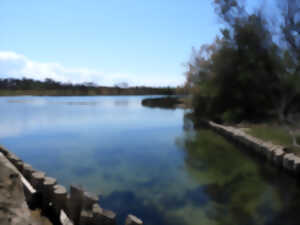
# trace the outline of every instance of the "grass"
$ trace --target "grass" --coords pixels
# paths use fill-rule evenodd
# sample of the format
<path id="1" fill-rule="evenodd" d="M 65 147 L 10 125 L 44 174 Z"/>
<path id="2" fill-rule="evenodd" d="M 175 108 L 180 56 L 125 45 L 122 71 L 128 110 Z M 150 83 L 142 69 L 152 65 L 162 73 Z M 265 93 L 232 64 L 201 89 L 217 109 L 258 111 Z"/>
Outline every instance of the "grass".
<path id="1" fill-rule="evenodd" d="M 281 145 L 287 147 L 289 152 L 292 152 L 298 155 L 300 155 L 300 148 L 293 146 L 293 141 L 287 129 L 280 125 L 275 123 L 265 123 L 261 124 L 247 124 L 247 129 L 245 131 L 249 134 L 258 138 L 262 139 L 262 140 L 271 142 L 275 144 Z"/>

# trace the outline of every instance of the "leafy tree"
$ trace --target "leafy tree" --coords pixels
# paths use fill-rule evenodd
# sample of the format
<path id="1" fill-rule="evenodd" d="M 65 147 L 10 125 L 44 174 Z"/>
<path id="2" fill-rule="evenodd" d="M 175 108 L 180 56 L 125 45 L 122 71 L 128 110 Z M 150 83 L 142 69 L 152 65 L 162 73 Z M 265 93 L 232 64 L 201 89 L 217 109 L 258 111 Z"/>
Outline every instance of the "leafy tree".
<path id="1" fill-rule="evenodd" d="M 281 27 L 281 31 L 279 35 L 286 44 L 281 43 L 277 41 L 278 35 L 274 32 L 267 16 L 260 10 L 249 14 L 241 3 L 235 0 L 215 0 L 215 9 L 219 16 L 225 24 L 225 28 L 221 30 L 222 35 L 211 44 L 202 46 L 199 52 L 193 50 L 192 58 L 188 65 L 186 86 L 190 89 L 193 95 L 193 103 L 195 114 L 221 120 L 239 121 L 244 119 L 255 120 L 260 119 L 275 113 L 280 121 L 284 122 L 290 115 L 299 109 L 299 104 L 296 100 L 300 97 L 299 61 L 300 47 L 299 34 L 300 25 L 297 20 L 300 7 L 296 0 L 285 0 L 291 12 L 283 13 L 284 23 Z"/>

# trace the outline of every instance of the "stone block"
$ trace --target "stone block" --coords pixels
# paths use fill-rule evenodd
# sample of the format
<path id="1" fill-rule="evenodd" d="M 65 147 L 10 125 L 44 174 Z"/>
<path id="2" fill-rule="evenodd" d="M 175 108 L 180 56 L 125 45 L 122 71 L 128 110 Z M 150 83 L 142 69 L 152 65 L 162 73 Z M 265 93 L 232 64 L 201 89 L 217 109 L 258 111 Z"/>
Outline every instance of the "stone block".
<path id="1" fill-rule="evenodd" d="M 92 223 L 90 224 L 95 225 L 101 224 L 106 225 L 115 225 L 116 223 L 116 214 L 113 212 L 109 210 L 102 209 L 99 205 L 95 204 L 93 206 L 93 216 Z"/>
<path id="2" fill-rule="evenodd" d="M 67 198 L 67 192 L 65 187 L 61 185 L 56 184 L 54 187 L 52 198 L 53 207 L 57 216 L 61 215 L 60 214 L 60 211 L 65 209 Z"/>
<path id="3" fill-rule="evenodd" d="M 295 158 L 294 156 L 294 165 L 293 169 L 296 174 L 299 175 L 300 173 L 300 158 L 296 156 Z"/>
<path id="4" fill-rule="evenodd" d="M 45 177 L 45 173 L 40 171 L 36 171 L 32 173 L 31 179 L 30 181 L 33 187 L 39 192 L 41 192 L 43 187 L 43 182 Z"/>
<path id="5" fill-rule="evenodd" d="M 285 153 L 279 148 L 277 148 L 277 149 L 273 151 L 273 159 L 272 159 L 274 164 L 280 167 L 283 166 L 283 157 Z"/>
<path id="6" fill-rule="evenodd" d="M 47 210 L 51 201 L 52 201 L 54 191 L 54 187 L 56 184 L 56 179 L 55 179 L 51 177 L 45 177 L 43 182 L 42 195 L 42 209 Z"/>
<path id="7" fill-rule="evenodd" d="M 125 222 L 125 225 L 142 225 L 143 223 L 140 219 L 133 215 L 128 215 Z"/>
<path id="8" fill-rule="evenodd" d="M 79 225 L 91 225 L 93 217 L 93 214 L 92 210 L 86 209 L 82 209 L 80 215 L 79 221 Z"/>
<path id="9" fill-rule="evenodd" d="M 84 192 L 82 188 L 74 185 L 71 185 L 70 188 L 70 195 L 68 199 L 67 205 L 67 209 L 66 211 L 69 217 L 74 223 L 75 225 L 79 224 L 80 215 L 83 205 L 83 200 Z"/>
<path id="10" fill-rule="evenodd" d="M 92 209 L 93 206 L 96 202 L 97 204 L 99 200 L 98 196 L 92 193 L 86 192 L 85 193 L 84 191 L 83 196 L 82 208 L 87 209 L 93 210 Z"/>
<path id="11" fill-rule="evenodd" d="M 283 168 L 290 171 L 293 171 L 294 163 L 294 156 L 296 156 L 292 153 L 287 153 L 289 154 L 285 154 L 283 157 Z"/>
<path id="12" fill-rule="evenodd" d="M 4 154 L 6 157 L 9 152 L 5 147 L 1 146 L 0 147 L 0 152 Z"/>
<path id="13" fill-rule="evenodd" d="M 37 171 L 29 164 L 25 163 L 23 165 L 23 174 L 25 178 L 29 181 L 31 180 L 32 176 L 33 173 Z"/>

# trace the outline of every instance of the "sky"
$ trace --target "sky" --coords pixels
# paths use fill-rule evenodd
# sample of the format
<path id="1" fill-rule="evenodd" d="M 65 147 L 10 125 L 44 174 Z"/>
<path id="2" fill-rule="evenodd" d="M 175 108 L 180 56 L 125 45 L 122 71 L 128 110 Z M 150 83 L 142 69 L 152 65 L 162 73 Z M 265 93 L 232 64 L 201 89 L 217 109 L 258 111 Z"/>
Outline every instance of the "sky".
<path id="1" fill-rule="evenodd" d="M 9 77 L 20 78 L 24 77 L 42 80 L 46 78 L 51 78 L 58 81 L 75 83 L 84 82 L 94 82 L 100 85 L 114 85 L 125 81 L 131 86 L 139 85 L 154 86 L 176 86 L 184 83 L 184 65 L 190 58 L 192 47 L 199 48 L 202 44 L 211 43 L 219 32 L 220 22 L 214 12 L 212 0 L 84 0 L 53 0 L 49 1 L 33 0 L 0 0 L 0 78 Z"/>

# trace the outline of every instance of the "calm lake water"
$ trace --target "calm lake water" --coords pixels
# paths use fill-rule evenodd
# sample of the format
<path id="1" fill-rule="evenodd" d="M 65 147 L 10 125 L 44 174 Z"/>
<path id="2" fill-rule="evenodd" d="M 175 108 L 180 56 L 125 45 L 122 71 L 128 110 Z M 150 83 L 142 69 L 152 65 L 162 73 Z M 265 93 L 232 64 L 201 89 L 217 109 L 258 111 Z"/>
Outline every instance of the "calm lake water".
<path id="1" fill-rule="evenodd" d="M 0 97 L 0 143 L 15 153 L 28 163 L 54 177 L 63 185 L 78 184 L 101 196 L 100 203 L 102 207 L 113 210 L 118 214 L 118 220 L 122 221 L 129 212 L 143 219 L 145 225 L 286 225 L 300 225 L 300 184 L 294 179 L 244 151 L 235 147 L 219 136 L 206 129 L 194 131 L 192 122 L 185 118 L 184 109 L 170 110 L 148 108 L 141 106 L 141 100 L 146 97 L 128 96 L 120 97 Z"/>

